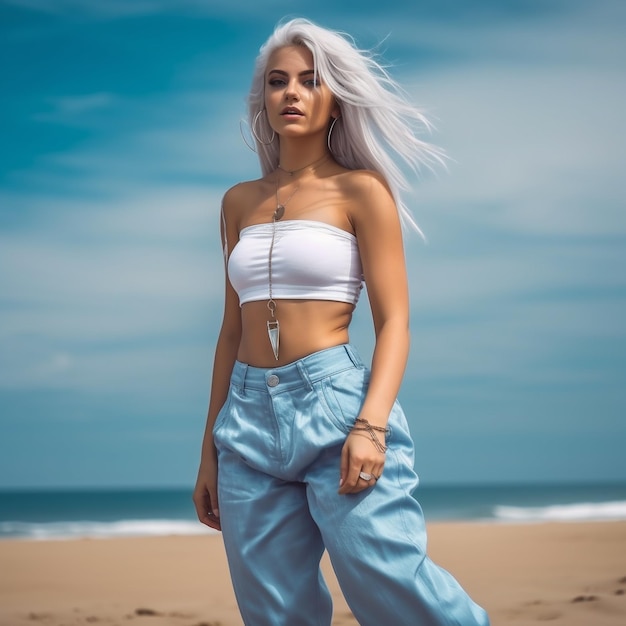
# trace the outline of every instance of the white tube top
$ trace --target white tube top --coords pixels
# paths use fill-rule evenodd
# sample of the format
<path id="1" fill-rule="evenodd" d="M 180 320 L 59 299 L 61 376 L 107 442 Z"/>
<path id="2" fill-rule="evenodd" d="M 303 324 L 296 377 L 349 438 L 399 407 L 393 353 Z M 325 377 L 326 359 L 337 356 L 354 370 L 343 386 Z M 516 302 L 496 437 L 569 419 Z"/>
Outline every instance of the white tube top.
<path id="1" fill-rule="evenodd" d="M 362 267 L 356 237 L 347 231 L 323 222 L 310 220 L 285 220 L 276 222 L 276 232 L 272 262 L 272 295 L 274 299 L 334 300 L 356 305 L 362 288 Z M 228 276 L 233 287 L 238 294 L 241 306 L 248 301 L 269 300 L 268 261 L 273 223 L 262 223 L 243 228 L 228 260 Z"/>

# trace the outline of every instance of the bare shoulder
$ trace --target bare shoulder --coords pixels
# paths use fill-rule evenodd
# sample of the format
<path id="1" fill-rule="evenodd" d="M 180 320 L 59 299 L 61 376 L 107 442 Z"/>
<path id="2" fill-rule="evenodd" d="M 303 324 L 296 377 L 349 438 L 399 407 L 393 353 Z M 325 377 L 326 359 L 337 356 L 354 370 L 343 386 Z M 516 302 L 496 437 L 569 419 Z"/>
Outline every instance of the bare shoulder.
<path id="1" fill-rule="evenodd" d="M 370 170 L 353 170 L 344 172 L 341 176 L 343 191 L 350 200 L 350 219 L 356 224 L 364 218 L 378 217 L 382 218 L 391 214 L 397 214 L 397 208 L 390 189 L 385 179 L 380 173 Z"/>
<path id="2" fill-rule="evenodd" d="M 222 203 L 225 209 L 225 210 L 234 211 L 238 205 L 246 204 L 257 195 L 262 184 L 262 180 L 252 180 L 238 183 L 227 190 L 224 195 Z"/>
<path id="3" fill-rule="evenodd" d="M 341 175 L 343 184 L 348 188 L 354 191 L 361 191 L 367 193 L 373 188 L 378 187 L 389 189 L 384 177 L 379 173 L 373 170 L 361 169 L 353 170 L 345 169 Z"/>
<path id="4" fill-rule="evenodd" d="M 256 180 L 244 181 L 237 184 L 228 189 L 225 193 L 222 200 L 222 209 L 225 220 L 236 225 L 240 223 L 246 211 L 257 202 L 263 183 L 262 179 Z"/>

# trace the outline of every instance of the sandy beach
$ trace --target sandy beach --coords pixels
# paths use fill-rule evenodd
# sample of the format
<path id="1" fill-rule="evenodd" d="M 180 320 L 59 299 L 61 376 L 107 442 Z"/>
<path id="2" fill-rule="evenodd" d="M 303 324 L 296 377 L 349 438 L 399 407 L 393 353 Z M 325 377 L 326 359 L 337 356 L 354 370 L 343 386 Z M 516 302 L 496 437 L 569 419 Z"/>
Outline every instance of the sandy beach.
<path id="1" fill-rule="evenodd" d="M 87 624 L 150 626 L 241 626 L 229 578 L 220 535 L 57 541 L 0 541 L 0 626 L 69 626 Z M 568 626 L 621 626 L 626 623 L 626 522 L 507 525 L 470 523 L 439 523 L 429 525 L 429 556 L 453 573 L 477 601 L 489 611 L 494 626 L 509 624 L 524 626 L 547 621 Z M 334 626 L 357 625 L 342 597 L 327 560 L 323 565 L 335 601 Z"/>

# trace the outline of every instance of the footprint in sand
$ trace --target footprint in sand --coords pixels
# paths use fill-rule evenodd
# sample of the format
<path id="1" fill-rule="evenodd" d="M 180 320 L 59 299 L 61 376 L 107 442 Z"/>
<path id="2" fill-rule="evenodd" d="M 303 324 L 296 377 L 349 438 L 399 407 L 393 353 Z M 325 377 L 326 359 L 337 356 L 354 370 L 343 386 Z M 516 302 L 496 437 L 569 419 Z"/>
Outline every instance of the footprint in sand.
<path id="1" fill-rule="evenodd" d="M 137 608 L 135 611 L 135 615 L 140 616 L 160 616 L 161 614 L 159 612 L 149 608 Z"/>
<path id="2" fill-rule="evenodd" d="M 558 619 L 562 616 L 561 612 L 553 607 L 546 605 L 540 600 L 527 603 L 527 612 L 531 614 L 536 621 L 550 621 Z"/>
<path id="3" fill-rule="evenodd" d="M 511 609 L 506 612 L 507 617 L 512 620 L 525 619 L 531 618 L 534 621 L 551 621 L 556 620 L 562 617 L 563 613 L 552 606 L 547 605 L 541 600 L 527 601 L 519 608 Z"/>
<path id="4" fill-rule="evenodd" d="M 594 595 L 580 595 L 575 597 L 570 601 L 573 603 L 585 602 L 589 602 L 598 600 L 598 597 Z"/>

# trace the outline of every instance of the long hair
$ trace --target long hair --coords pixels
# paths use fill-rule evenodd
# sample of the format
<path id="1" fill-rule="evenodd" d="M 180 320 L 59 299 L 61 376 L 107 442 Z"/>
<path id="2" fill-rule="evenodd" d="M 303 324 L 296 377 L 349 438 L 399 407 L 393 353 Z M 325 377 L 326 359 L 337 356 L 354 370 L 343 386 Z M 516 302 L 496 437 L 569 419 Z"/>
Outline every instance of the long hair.
<path id="1" fill-rule="evenodd" d="M 368 51 L 359 50 L 348 35 L 323 28 L 305 19 L 298 18 L 279 25 L 261 48 L 256 61 L 252 84 L 248 99 L 248 123 L 255 128 L 263 141 L 273 138 L 271 142 L 262 143 L 254 137 L 262 171 L 265 176 L 279 165 L 279 140 L 270 126 L 264 110 L 265 74 L 269 57 L 276 49 L 287 46 L 305 46 L 312 53 L 315 71 L 333 94 L 342 113 L 333 128 L 330 146 L 333 157 L 341 165 L 350 169 L 371 169 L 384 176 L 396 203 L 403 226 L 410 225 L 421 233 L 410 212 L 402 201 L 400 191 L 409 189 L 408 181 L 393 157 L 397 157 L 416 173 L 422 166 L 430 167 L 436 163 L 442 163 L 443 151 L 419 138 L 421 132 L 432 127 L 422 112 L 409 101 L 405 93 Z"/>

